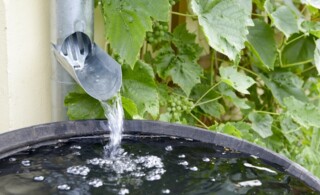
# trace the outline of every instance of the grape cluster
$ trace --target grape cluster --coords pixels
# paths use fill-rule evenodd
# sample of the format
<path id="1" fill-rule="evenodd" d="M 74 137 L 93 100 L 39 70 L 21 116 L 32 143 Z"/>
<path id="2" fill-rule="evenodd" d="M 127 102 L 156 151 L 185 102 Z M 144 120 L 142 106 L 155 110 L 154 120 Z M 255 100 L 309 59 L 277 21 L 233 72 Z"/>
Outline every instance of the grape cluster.
<path id="1" fill-rule="evenodd" d="M 170 5 L 172 6 L 176 4 L 179 0 L 169 0 Z"/>
<path id="2" fill-rule="evenodd" d="M 171 96 L 171 98 L 170 98 L 167 110 L 170 114 L 172 119 L 174 120 L 178 120 L 183 112 L 190 113 L 193 106 L 193 102 L 191 101 L 186 97 L 182 96 L 178 96 L 174 95 L 175 96 Z"/>
<path id="3" fill-rule="evenodd" d="M 153 31 L 151 32 L 147 32 L 147 42 L 151 44 L 156 44 L 164 40 L 166 32 L 168 32 L 168 24 L 164 22 L 160 22 L 156 21 L 153 25 Z"/>

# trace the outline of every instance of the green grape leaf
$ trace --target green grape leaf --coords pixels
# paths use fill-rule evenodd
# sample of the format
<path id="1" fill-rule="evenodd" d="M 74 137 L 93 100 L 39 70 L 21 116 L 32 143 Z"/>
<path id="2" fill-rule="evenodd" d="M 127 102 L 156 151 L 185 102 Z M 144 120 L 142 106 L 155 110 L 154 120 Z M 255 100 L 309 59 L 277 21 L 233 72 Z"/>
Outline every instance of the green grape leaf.
<path id="1" fill-rule="evenodd" d="M 189 57 L 190 57 L 191 60 L 198 60 L 202 51 L 202 48 L 195 42 L 196 40 L 196 35 L 189 32 L 188 31 L 186 27 L 186 24 L 181 24 L 176 27 L 173 32 L 173 37 L 172 41 L 179 51 L 179 54 L 185 55 Z"/>
<path id="2" fill-rule="evenodd" d="M 177 56 L 173 61 L 173 66 L 168 70 L 170 75 L 171 75 L 173 82 L 180 86 L 188 97 L 193 87 L 198 83 L 200 83 L 200 77 L 202 74 L 202 69 L 199 64 L 195 63 L 197 62 L 190 61 L 189 57 L 184 55 L 182 56 Z"/>
<path id="3" fill-rule="evenodd" d="M 206 94 L 202 99 L 201 102 L 198 103 L 200 108 L 206 113 L 216 118 L 220 118 L 225 112 L 225 110 L 223 106 L 219 103 L 217 98 L 221 97 L 220 96 L 220 95 L 212 90 Z M 210 86 L 209 85 L 201 84 L 197 84 L 192 91 L 191 95 L 192 99 L 196 99 L 196 100 L 203 96 L 210 88 Z M 211 101 L 211 100 L 215 100 L 216 101 Z"/>
<path id="4" fill-rule="evenodd" d="M 302 102 L 291 96 L 284 99 L 284 103 L 287 109 L 288 114 L 291 116 L 294 121 L 303 126 L 307 128 L 312 127 L 310 126 L 320 128 L 320 111 L 319 113 L 320 108 L 310 103 Z"/>
<path id="5" fill-rule="evenodd" d="M 121 98 L 122 100 L 122 106 L 125 112 L 126 116 L 125 118 L 130 119 L 134 119 L 141 118 L 140 116 L 139 118 L 138 110 L 136 105 L 133 100 L 130 99 L 122 96 Z"/>
<path id="6" fill-rule="evenodd" d="M 268 114 L 253 112 L 251 112 L 248 116 L 249 119 L 252 123 L 252 129 L 257 133 L 263 138 L 265 138 L 269 137 L 273 135 L 273 133 L 271 129 L 273 121 L 273 118 Z"/>
<path id="7" fill-rule="evenodd" d="M 313 61 L 314 56 L 315 44 L 315 43 L 312 37 L 303 37 L 299 39 L 294 41 L 294 39 L 301 35 L 293 35 L 288 41 L 288 42 L 292 42 L 291 43 L 285 46 L 282 52 L 282 63 L 284 67 L 293 64 L 297 65 L 302 64 Z M 290 41 L 293 40 L 293 42 Z"/>
<path id="8" fill-rule="evenodd" d="M 123 79 L 122 94 L 125 97 L 133 101 L 137 107 L 139 115 L 143 116 L 145 112 L 150 113 L 155 119 L 159 113 L 159 97 L 156 85 L 154 79 L 154 74 L 151 66 L 141 61 L 137 61 L 137 62 L 132 70 L 129 66 L 124 65 L 122 68 Z"/>
<path id="9" fill-rule="evenodd" d="M 310 21 L 304 21 L 300 24 L 300 28 L 301 28 L 303 32 L 306 32 L 311 34 L 317 37 L 318 38 L 320 38 L 320 22 Z"/>
<path id="10" fill-rule="evenodd" d="M 268 78 L 261 74 L 259 74 L 261 79 L 265 82 L 266 85 L 271 91 L 276 100 L 282 105 L 284 105 L 283 100 L 285 98 L 291 96 L 293 96 L 298 99 L 302 101 L 307 101 L 307 97 L 302 89 L 303 81 L 296 75 L 291 72 L 274 72 L 269 74 L 269 78 Z"/>
<path id="11" fill-rule="evenodd" d="M 220 84 L 219 86 L 219 90 L 223 96 L 225 98 L 231 102 L 238 107 L 242 109 L 248 109 L 251 107 L 246 103 L 247 101 L 247 99 L 243 98 L 239 98 L 236 94 L 232 89 L 232 88 L 225 84 Z"/>
<path id="12" fill-rule="evenodd" d="M 285 116 L 280 118 L 280 125 L 282 134 L 283 134 L 288 141 L 289 143 L 293 143 L 293 142 L 298 140 L 298 137 L 295 132 L 299 129 L 299 127 L 292 119 L 292 118 L 286 115 Z"/>
<path id="13" fill-rule="evenodd" d="M 103 109 L 101 106 L 100 102 L 87 94 L 83 91 L 77 91 L 73 92 L 70 92 L 65 98 L 64 103 L 67 108 L 67 114 L 70 120 L 76 120 L 95 119 L 103 119 L 105 118 Z"/>
<path id="14" fill-rule="evenodd" d="M 109 0 L 101 2 L 103 3 L 102 9 L 104 17 L 105 27 L 105 34 L 108 41 L 114 53 L 117 54 L 129 64 L 133 67 L 138 58 L 138 56 L 140 49 L 143 44 L 145 38 L 146 32 L 152 30 L 152 18 L 156 20 L 163 21 L 167 21 L 169 14 L 169 4 L 168 0 L 124 0 L 114 1 Z"/>
<path id="15" fill-rule="evenodd" d="M 320 1 L 318 0 L 301 0 L 301 3 L 313 6 L 314 7 L 320 9 Z"/>
<path id="16" fill-rule="evenodd" d="M 320 73 L 320 39 L 316 40 L 316 47 L 314 53 L 314 60 L 316 68 L 318 72 L 319 75 Z"/>
<path id="17" fill-rule="evenodd" d="M 227 124 L 220 125 L 217 129 L 217 131 L 223 133 L 231 135 L 236 137 L 241 138 L 243 137 L 243 135 L 240 130 L 239 130 L 233 125 L 229 123 L 225 123 Z"/>
<path id="18" fill-rule="evenodd" d="M 275 9 L 274 5 L 269 1 L 271 0 L 266 0 L 265 5 L 264 4 L 265 9 L 269 15 L 273 23 L 280 31 L 284 33 L 284 35 L 288 38 L 293 34 L 299 32 L 298 23 L 298 17 L 295 13 L 295 12 L 291 10 L 288 6 L 284 5 L 283 5 L 279 7 L 275 10 Z"/>
<path id="19" fill-rule="evenodd" d="M 251 17 L 251 11 L 246 7 L 247 3 L 251 5 L 251 0 L 244 4 L 242 1 L 234 0 L 191 0 L 191 7 L 193 11 L 198 17 L 199 23 L 203 29 L 204 33 L 208 39 L 209 45 L 217 51 L 224 54 L 230 58 L 231 60 L 235 60 L 240 51 L 245 47 L 244 43 L 245 43 L 247 34 L 249 33 L 247 27 L 252 24 Z"/>
<path id="20" fill-rule="evenodd" d="M 234 67 L 220 67 L 219 72 L 220 70 L 221 80 L 232 87 L 236 90 L 240 92 L 245 94 L 249 94 L 249 92 L 247 89 L 254 84 L 255 84 L 255 82 L 252 78 L 248 76 L 243 73 L 238 72 L 236 68 Z"/>
<path id="21" fill-rule="evenodd" d="M 247 44 L 249 49 L 251 50 L 254 55 L 258 58 L 261 63 L 263 69 L 272 70 L 273 70 L 275 61 L 277 56 L 277 52 L 276 43 L 274 37 L 274 32 L 272 28 L 262 20 L 256 19 L 254 21 L 254 25 L 253 27 L 249 27 L 249 35 L 247 36 L 248 40 Z"/>
<path id="22" fill-rule="evenodd" d="M 202 69 L 198 63 L 187 55 L 181 54 L 175 54 L 172 48 L 168 45 L 162 48 L 156 58 L 155 64 L 157 73 L 162 79 L 167 79 L 165 78 L 171 77 L 173 82 L 179 86 L 183 90 L 188 97 L 193 87 L 198 83 L 200 83 L 200 77 L 202 74 Z"/>

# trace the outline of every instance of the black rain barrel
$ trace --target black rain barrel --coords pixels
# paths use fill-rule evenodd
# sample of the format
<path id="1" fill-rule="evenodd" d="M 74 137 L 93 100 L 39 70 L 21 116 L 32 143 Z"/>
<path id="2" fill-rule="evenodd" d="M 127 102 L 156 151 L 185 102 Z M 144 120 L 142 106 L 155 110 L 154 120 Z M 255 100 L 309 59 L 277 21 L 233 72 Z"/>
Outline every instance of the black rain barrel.
<path id="1" fill-rule="evenodd" d="M 234 150 L 256 156 L 263 160 L 267 161 L 282 167 L 285 172 L 299 179 L 312 188 L 320 193 L 320 180 L 314 176 L 301 166 L 276 153 L 269 150 L 248 142 L 223 134 L 205 130 L 200 128 L 175 124 L 154 121 L 136 120 L 124 121 L 124 134 L 148 134 L 173 136 L 185 138 L 190 138 L 197 141 L 214 144 Z M 72 137 L 93 136 L 107 134 L 109 133 L 108 124 L 107 120 L 87 120 L 85 121 L 70 121 L 50 123 L 24 128 L 1 134 L 0 135 L 0 158 L 3 158 L 32 147 L 46 145 L 56 143 L 60 140 L 67 139 Z"/>

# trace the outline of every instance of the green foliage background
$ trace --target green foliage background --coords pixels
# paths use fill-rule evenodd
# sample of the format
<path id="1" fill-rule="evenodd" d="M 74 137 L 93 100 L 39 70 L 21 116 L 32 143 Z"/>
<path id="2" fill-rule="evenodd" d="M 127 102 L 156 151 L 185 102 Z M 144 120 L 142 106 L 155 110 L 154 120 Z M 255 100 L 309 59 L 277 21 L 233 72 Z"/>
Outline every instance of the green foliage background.
<path id="1" fill-rule="evenodd" d="M 320 106 L 319 102 L 320 84 L 319 80 L 320 64 L 320 7 L 316 1 L 294 0 L 183 0 L 96 0 L 97 10 L 102 12 L 104 18 L 106 45 L 106 51 L 110 54 L 122 65 L 123 77 L 123 85 L 121 91 L 123 105 L 127 119 L 152 119 L 198 126 L 211 130 L 229 134 L 266 147 L 285 156 L 307 168 L 320 178 Z M 80 88 L 68 94 L 65 101 L 70 119 L 92 119 L 103 118 L 103 112 L 99 102 L 89 96 Z M 174 21 L 179 16 L 179 22 Z"/>

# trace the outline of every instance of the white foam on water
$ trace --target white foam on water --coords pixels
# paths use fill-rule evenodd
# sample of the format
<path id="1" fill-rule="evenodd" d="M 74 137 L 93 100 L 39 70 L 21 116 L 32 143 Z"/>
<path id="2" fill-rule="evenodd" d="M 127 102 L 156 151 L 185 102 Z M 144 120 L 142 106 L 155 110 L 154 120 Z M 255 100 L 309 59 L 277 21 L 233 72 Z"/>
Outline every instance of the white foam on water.
<path id="1" fill-rule="evenodd" d="M 210 162 L 210 159 L 206 157 L 204 157 L 203 156 L 202 161 L 206 162 Z"/>
<path id="2" fill-rule="evenodd" d="M 21 163 L 22 165 L 27 167 L 31 166 L 31 164 L 30 160 L 22 160 Z"/>
<path id="3" fill-rule="evenodd" d="M 179 165 L 188 166 L 190 164 L 186 161 L 182 161 L 178 163 Z"/>
<path id="4" fill-rule="evenodd" d="M 164 194 L 170 194 L 170 190 L 168 189 L 163 189 L 162 192 Z"/>
<path id="5" fill-rule="evenodd" d="M 198 171 L 198 168 L 195 166 L 189 168 L 191 169 L 189 170 L 194 171 Z"/>
<path id="6" fill-rule="evenodd" d="M 71 149 L 75 149 L 80 150 L 81 148 L 81 146 L 77 145 L 73 145 L 69 148 Z"/>
<path id="7" fill-rule="evenodd" d="M 120 189 L 120 190 L 118 194 L 121 195 L 129 194 L 129 190 L 125 188 L 124 188 Z"/>
<path id="8" fill-rule="evenodd" d="M 68 168 L 67 169 L 67 173 L 73 174 L 76 175 L 80 175 L 84 176 L 89 175 L 87 174 L 91 171 L 90 170 L 88 167 L 84 166 L 72 166 Z"/>
<path id="9" fill-rule="evenodd" d="M 180 154 L 182 155 L 178 155 L 178 158 L 185 158 L 186 157 L 185 154 Z"/>
<path id="10" fill-rule="evenodd" d="M 71 187 L 70 186 L 66 184 L 61 184 L 63 185 L 59 185 L 58 184 L 57 189 L 63 191 L 67 191 L 71 189 Z"/>
<path id="11" fill-rule="evenodd" d="M 36 176 L 32 179 L 35 181 L 39 182 L 44 181 L 45 177 L 43 176 Z"/>
<path id="12" fill-rule="evenodd" d="M 165 149 L 167 151 L 172 151 L 173 150 L 172 146 L 168 145 L 170 146 L 166 146 Z"/>
<path id="13" fill-rule="evenodd" d="M 96 179 L 91 179 L 88 183 L 89 185 L 95 187 L 95 188 L 99 187 L 103 185 L 103 181 L 101 179 L 95 178 Z"/>

